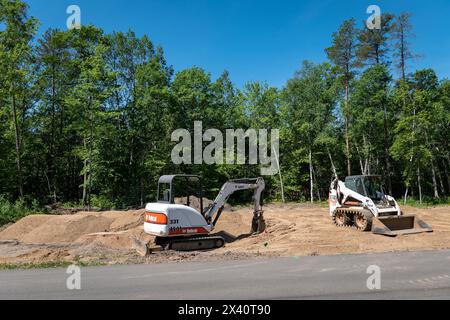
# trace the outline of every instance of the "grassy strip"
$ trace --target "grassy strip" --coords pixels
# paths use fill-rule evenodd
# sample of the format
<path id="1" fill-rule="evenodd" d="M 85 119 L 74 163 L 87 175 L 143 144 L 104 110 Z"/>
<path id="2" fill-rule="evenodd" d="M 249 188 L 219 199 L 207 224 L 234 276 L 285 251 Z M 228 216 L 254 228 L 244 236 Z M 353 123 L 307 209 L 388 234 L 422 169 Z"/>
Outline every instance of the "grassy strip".
<path id="1" fill-rule="evenodd" d="M 0 264 L 0 270 L 21 270 L 40 269 L 63 268 L 66 268 L 72 264 L 72 263 L 68 262 L 58 261 L 57 262 L 35 263 L 22 263 Z"/>
<path id="2" fill-rule="evenodd" d="M 61 261 L 52 261 L 54 262 L 34 263 L 12 263 L 0 264 L 0 270 L 21 270 L 44 269 L 67 268 L 72 265 L 75 265 L 81 267 L 87 267 L 104 266 L 108 264 L 97 262 L 83 262 L 79 261 L 75 262 Z"/>
<path id="3" fill-rule="evenodd" d="M 410 198 L 408 198 L 406 202 L 406 205 L 411 207 L 420 208 L 427 209 L 425 208 L 443 207 L 450 206 L 450 198 L 442 198 L 438 199 L 430 198 L 424 199 L 422 203 L 418 200 Z M 328 208 L 328 201 L 316 201 L 313 203 L 323 208 Z M 400 207 L 405 206 L 404 199 L 396 199 Z M 308 204 L 308 202 L 302 202 L 299 204 Z"/>

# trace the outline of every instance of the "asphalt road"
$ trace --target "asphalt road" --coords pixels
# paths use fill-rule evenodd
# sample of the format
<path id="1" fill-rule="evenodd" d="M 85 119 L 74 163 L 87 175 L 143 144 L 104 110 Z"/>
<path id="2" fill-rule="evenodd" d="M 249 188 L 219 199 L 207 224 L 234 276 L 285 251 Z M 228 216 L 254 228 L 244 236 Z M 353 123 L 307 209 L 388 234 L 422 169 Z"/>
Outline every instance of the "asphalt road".
<path id="1" fill-rule="evenodd" d="M 300 257 L 252 260 L 242 261 L 194 263 L 175 263 L 151 265 L 136 265 L 81 268 L 81 290 L 68 290 L 66 284 L 68 276 L 65 269 L 25 270 L 0 271 L 0 299 L 166 299 L 185 300 L 208 299 L 218 300 L 255 299 L 450 299 L 450 251 L 432 251 L 428 252 L 373 254 L 369 255 L 348 255 L 320 257 Z M 381 273 L 381 290 L 368 290 L 367 281 L 371 275 L 366 272 L 371 265 L 379 266 Z"/>

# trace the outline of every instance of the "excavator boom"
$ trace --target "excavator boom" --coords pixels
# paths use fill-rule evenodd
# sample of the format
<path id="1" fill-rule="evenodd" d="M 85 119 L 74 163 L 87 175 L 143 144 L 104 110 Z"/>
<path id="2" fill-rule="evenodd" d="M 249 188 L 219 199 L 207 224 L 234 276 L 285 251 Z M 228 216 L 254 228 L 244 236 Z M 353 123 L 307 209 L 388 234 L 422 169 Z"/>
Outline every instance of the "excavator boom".
<path id="1" fill-rule="evenodd" d="M 263 178 L 256 178 L 252 179 L 242 179 L 230 181 L 224 184 L 214 202 L 206 211 L 205 217 L 207 221 L 211 223 L 215 226 L 222 213 L 224 206 L 232 194 L 238 191 L 250 190 L 254 191 L 253 199 L 254 201 L 254 216 L 252 226 L 252 233 L 260 233 L 265 231 L 265 223 L 263 218 L 262 201 L 262 193 L 265 189 L 265 182 Z"/>

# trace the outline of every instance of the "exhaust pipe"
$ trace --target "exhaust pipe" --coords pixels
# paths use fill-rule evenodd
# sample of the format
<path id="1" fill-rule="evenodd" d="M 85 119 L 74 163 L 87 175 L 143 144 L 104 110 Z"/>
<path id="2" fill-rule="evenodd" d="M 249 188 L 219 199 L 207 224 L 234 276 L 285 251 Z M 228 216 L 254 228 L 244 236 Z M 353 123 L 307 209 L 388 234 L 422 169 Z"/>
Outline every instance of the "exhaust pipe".
<path id="1" fill-rule="evenodd" d="M 429 232 L 433 232 L 433 228 L 423 221 L 417 218 L 413 215 L 404 215 L 406 216 L 385 217 L 381 217 L 373 220 L 375 221 L 372 231 L 375 234 L 383 235 L 393 237 L 404 235 L 416 234 Z"/>

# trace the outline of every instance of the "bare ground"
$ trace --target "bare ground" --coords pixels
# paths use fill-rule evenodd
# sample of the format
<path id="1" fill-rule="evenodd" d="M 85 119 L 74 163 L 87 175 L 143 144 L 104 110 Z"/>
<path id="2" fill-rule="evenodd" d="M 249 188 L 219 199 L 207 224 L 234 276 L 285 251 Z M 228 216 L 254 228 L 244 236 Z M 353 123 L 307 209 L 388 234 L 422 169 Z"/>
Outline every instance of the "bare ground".
<path id="1" fill-rule="evenodd" d="M 415 214 L 434 228 L 434 233 L 389 238 L 369 233 L 362 233 L 349 229 L 339 229 L 332 224 L 326 209 L 318 206 L 291 204 L 273 204 L 265 207 L 265 215 L 268 227 L 265 233 L 257 236 L 247 235 L 251 228 L 252 212 L 250 208 L 235 210 L 231 208 L 224 212 L 216 230 L 220 234 L 225 236 L 230 241 L 223 249 L 207 252 L 193 252 L 189 253 L 169 252 L 154 253 L 148 257 L 141 257 L 132 246 L 135 238 L 151 243 L 154 239 L 143 232 L 143 210 L 122 212 L 80 213 L 73 215 L 53 216 L 37 215 L 27 217 L 0 232 L 0 264 L 43 263 L 60 261 L 110 264 L 123 263 L 155 263 L 168 262 L 243 259 L 253 257 L 324 255 L 330 255 L 346 253 L 356 253 L 450 249 L 450 206 L 425 209 L 418 209 L 410 207 L 403 208 L 406 214 Z"/>

